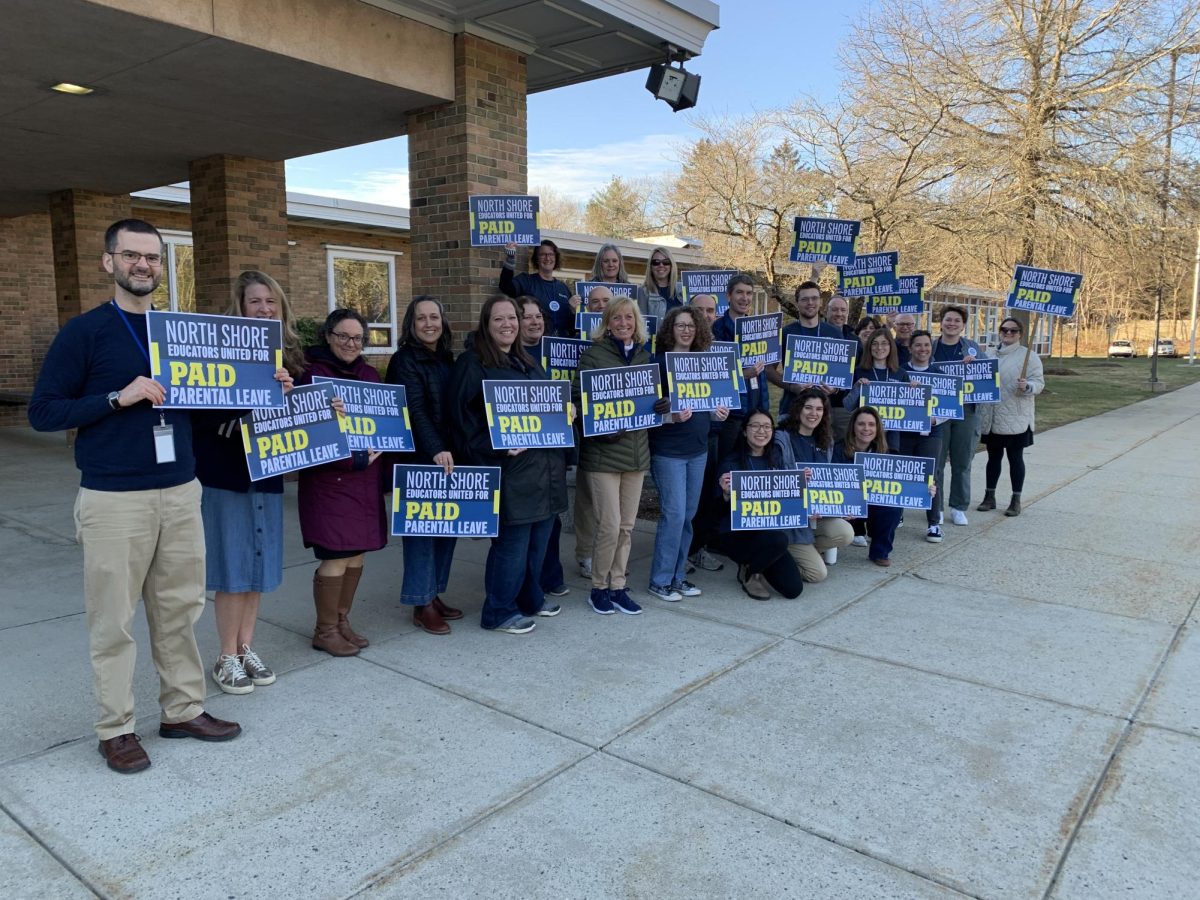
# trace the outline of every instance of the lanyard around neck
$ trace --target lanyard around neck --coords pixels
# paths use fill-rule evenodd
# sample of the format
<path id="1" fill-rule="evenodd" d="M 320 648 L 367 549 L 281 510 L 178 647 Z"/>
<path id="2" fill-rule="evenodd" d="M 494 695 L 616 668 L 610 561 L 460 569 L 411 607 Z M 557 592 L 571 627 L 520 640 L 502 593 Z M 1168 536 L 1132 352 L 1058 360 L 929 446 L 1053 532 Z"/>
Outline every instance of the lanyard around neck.
<path id="1" fill-rule="evenodd" d="M 125 325 L 140 352 L 147 362 L 148 367 L 152 367 L 151 360 L 147 348 L 138 337 L 133 327 L 124 310 L 118 305 L 114 299 L 110 301 Z"/>

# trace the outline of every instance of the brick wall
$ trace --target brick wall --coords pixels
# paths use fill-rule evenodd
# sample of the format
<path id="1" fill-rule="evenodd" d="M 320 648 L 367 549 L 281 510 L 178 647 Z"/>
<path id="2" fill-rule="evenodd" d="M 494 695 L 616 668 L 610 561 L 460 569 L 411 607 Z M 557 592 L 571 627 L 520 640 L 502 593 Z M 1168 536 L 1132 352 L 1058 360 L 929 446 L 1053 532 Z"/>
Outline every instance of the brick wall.
<path id="1" fill-rule="evenodd" d="M 14 218 L 0 219 L 0 316 L 5 338 L 0 344 L 0 392 L 27 393 L 31 391 L 46 351 L 59 326 L 52 250 L 50 217 L 45 213 Z M 0 425 L 26 424 L 25 404 L 0 403 Z"/>
<path id="2" fill-rule="evenodd" d="M 283 161 L 266 161 L 232 156 L 216 155 L 192 161 L 189 165 L 191 196 L 191 228 L 195 250 L 196 298 L 198 312 L 221 312 L 227 304 L 233 280 L 245 269 L 260 269 L 272 274 L 287 291 L 287 262 L 288 258 L 285 178 Z"/>
<path id="3" fill-rule="evenodd" d="M 129 195 L 107 195 L 81 190 L 65 190 L 49 196 L 50 220 L 53 237 L 53 261 L 56 279 L 57 313 L 60 325 L 81 312 L 94 308 L 112 297 L 112 276 L 104 270 L 101 259 L 104 250 L 103 239 L 106 229 L 115 221 L 132 216 Z"/>
<path id="4" fill-rule="evenodd" d="M 408 115 L 413 292 L 439 295 L 447 305 L 450 320 L 458 332 L 476 323 L 482 302 L 496 287 L 500 262 L 495 248 L 470 248 L 468 198 L 472 194 L 525 194 L 527 189 L 526 61 L 524 55 L 476 37 L 462 34 L 455 36 L 455 101 Z"/>

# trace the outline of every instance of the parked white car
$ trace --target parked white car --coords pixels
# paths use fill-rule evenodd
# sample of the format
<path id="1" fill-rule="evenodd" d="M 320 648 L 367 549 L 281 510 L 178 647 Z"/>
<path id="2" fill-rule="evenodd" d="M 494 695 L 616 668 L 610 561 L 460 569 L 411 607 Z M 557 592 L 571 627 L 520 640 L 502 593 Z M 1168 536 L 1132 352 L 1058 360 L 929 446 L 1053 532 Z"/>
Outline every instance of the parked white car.
<path id="1" fill-rule="evenodd" d="M 1136 357 L 1136 351 L 1132 342 L 1128 340 L 1113 340 L 1109 345 L 1107 353 L 1108 358 L 1124 357 L 1125 358 L 1132 358 Z"/>
<path id="2" fill-rule="evenodd" d="M 1153 344 L 1149 345 L 1147 349 L 1147 355 L 1173 358 L 1177 357 L 1177 353 L 1175 345 L 1172 339 L 1161 339 L 1158 341 L 1157 352 Z"/>

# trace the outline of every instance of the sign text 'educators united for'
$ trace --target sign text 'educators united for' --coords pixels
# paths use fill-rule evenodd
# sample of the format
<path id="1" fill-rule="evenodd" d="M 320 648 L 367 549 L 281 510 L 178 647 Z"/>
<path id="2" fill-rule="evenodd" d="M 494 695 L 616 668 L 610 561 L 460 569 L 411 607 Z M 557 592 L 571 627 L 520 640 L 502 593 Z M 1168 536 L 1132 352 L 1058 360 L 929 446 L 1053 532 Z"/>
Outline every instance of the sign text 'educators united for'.
<path id="1" fill-rule="evenodd" d="M 339 425 L 347 435 L 351 450 L 369 450 L 407 452 L 415 449 L 406 401 L 404 386 L 314 376 L 313 383 L 330 383 L 343 402 L 346 415 L 339 418 Z"/>
<path id="2" fill-rule="evenodd" d="M 282 407 L 284 403 L 282 385 L 274 378 L 276 370 L 282 366 L 282 323 L 277 320 L 188 313 L 150 311 L 146 314 L 152 377 L 166 389 L 165 408 L 211 408 L 234 409 Z"/>
<path id="3" fill-rule="evenodd" d="M 501 469 L 497 467 L 455 467 L 448 476 L 441 466 L 411 465 L 394 465 L 393 470 L 393 507 L 391 535 L 398 536 L 456 537 L 498 537 Z"/>
<path id="4" fill-rule="evenodd" d="M 514 380 L 486 380 L 482 382 L 485 408 L 492 448 L 497 450 L 547 448 L 567 448 L 575 446 L 570 409 L 570 384 L 563 381 L 518 379 Z"/>
<path id="5" fill-rule="evenodd" d="M 660 426 L 662 416 L 654 412 L 654 405 L 661 395 L 660 370 L 657 364 L 580 370 L 579 375 L 581 394 L 581 415 L 584 437 L 590 437 L 614 433 L 623 430 L 642 430 Z"/>
<path id="6" fill-rule="evenodd" d="M 346 435 L 341 429 L 331 404 L 335 396 L 333 386 L 326 383 L 305 385 L 294 388 L 286 397 L 286 405 L 278 409 L 256 409 L 241 419 L 241 428 L 250 477 L 254 481 L 350 457 L 351 453 Z"/>

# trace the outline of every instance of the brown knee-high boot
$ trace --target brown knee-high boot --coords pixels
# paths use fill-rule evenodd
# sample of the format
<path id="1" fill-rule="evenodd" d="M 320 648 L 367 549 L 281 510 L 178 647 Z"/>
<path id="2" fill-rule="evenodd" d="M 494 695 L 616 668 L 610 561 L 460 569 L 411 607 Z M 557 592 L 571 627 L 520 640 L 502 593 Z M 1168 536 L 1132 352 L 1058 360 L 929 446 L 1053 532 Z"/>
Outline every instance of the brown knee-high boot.
<path id="1" fill-rule="evenodd" d="M 359 648 L 364 648 L 370 645 L 368 639 L 358 634 L 353 630 L 348 621 L 348 614 L 352 606 L 355 594 L 362 575 L 363 567 L 347 568 L 343 577 L 340 600 L 338 607 L 338 628 L 341 635 L 344 639 Z"/>
<path id="2" fill-rule="evenodd" d="M 343 576 L 323 576 L 315 572 L 313 580 L 313 589 L 317 620 L 312 642 L 313 649 L 327 652 L 334 656 L 342 657 L 356 655 L 360 648 L 344 639 L 339 630 L 339 604 L 343 588 Z"/>

